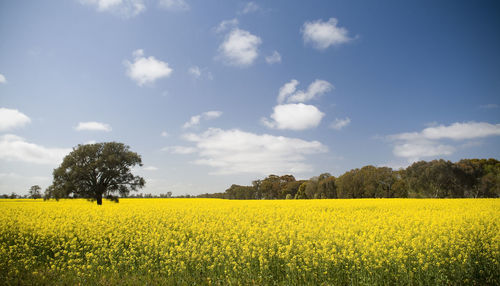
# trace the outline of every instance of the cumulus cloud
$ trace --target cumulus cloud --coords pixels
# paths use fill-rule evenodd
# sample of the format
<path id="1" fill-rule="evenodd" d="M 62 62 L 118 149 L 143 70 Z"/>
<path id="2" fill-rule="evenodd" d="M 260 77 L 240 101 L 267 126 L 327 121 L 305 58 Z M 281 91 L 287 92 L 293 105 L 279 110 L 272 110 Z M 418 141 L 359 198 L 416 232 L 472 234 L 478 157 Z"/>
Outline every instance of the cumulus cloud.
<path id="1" fill-rule="evenodd" d="M 313 105 L 308 105 L 301 103 L 296 104 L 284 104 L 275 106 L 272 115 L 271 113 L 272 122 L 266 118 L 262 119 L 263 124 L 270 128 L 281 129 L 299 130 L 303 130 L 311 128 L 318 126 L 325 114 Z"/>
<path id="2" fill-rule="evenodd" d="M 272 120 L 266 118 L 262 118 L 261 121 L 264 125 L 270 128 L 279 129 L 302 130 L 317 127 L 321 121 L 325 114 L 316 107 L 312 105 L 302 104 L 306 102 L 318 97 L 323 94 L 333 90 L 333 85 L 326 81 L 317 79 L 309 85 L 306 91 L 296 89 L 299 83 L 297 80 L 293 79 L 289 82 L 284 84 L 279 90 L 277 100 L 278 104 L 273 108 L 273 112 L 270 116 Z"/>
<path id="3" fill-rule="evenodd" d="M 133 17 L 143 12 L 146 8 L 144 0 L 80 0 L 80 4 L 81 3 L 85 5 L 93 6 L 100 12 L 108 12 L 126 17 Z"/>
<path id="4" fill-rule="evenodd" d="M 307 141 L 299 139 L 265 134 L 257 134 L 246 132 L 236 129 L 227 130 L 212 128 L 200 134 L 187 134 L 185 138 L 196 145 L 195 150 L 199 157 L 194 163 L 200 165 L 205 165 L 215 168 L 214 174 L 227 174 L 250 173 L 260 174 L 279 173 L 298 173 L 309 172 L 313 170 L 312 166 L 306 163 L 306 155 L 327 152 L 327 147 L 317 141 Z"/>
<path id="5" fill-rule="evenodd" d="M 193 147 L 181 146 L 169 146 L 162 148 L 162 151 L 166 151 L 171 153 L 174 154 L 181 154 L 185 155 L 186 154 L 191 154 L 197 152 L 197 149 Z"/>
<path id="6" fill-rule="evenodd" d="M 0 74 L 0 84 L 6 84 L 7 82 L 6 77 L 2 74 Z"/>
<path id="7" fill-rule="evenodd" d="M 394 143 L 394 147 L 393 152 L 395 156 L 406 158 L 410 161 L 416 161 L 423 157 L 434 157 L 442 155 L 448 155 L 452 154 L 457 150 L 457 146 L 442 141 L 446 140 L 454 142 L 477 139 L 494 136 L 500 136 L 500 124 L 492 124 L 485 122 L 465 122 L 461 123 L 457 122 L 450 125 L 440 125 L 428 127 L 419 132 L 408 132 L 396 134 L 388 136 L 388 139 Z"/>
<path id="8" fill-rule="evenodd" d="M 200 124 L 201 119 L 208 120 L 214 119 L 219 117 L 223 114 L 222 113 L 221 111 L 209 111 L 201 114 L 197 115 L 191 117 L 190 120 L 185 123 L 184 122 L 183 128 L 190 128 L 196 126 Z"/>
<path id="9" fill-rule="evenodd" d="M 238 28 L 234 28 L 227 34 L 224 41 L 219 47 L 219 55 L 226 64 L 234 66 L 243 67 L 247 67 L 253 64 L 258 56 L 258 48 L 262 42 L 262 41 L 259 37 L 254 35 L 247 31 Z"/>
<path id="10" fill-rule="evenodd" d="M 343 119 L 336 118 L 334 122 L 330 125 L 330 128 L 337 130 L 341 130 L 342 129 L 348 125 L 349 125 L 351 121 L 350 118 L 347 117 Z"/>
<path id="11" fill-rule="evenodd" d="M 173 69 L 169 67 L 168 63 L 158 60 L 154 56 L 144 57 L 144 52 L 141 48 L 133 52 L 134 59 L 133 63 L 127 60 L 124 63 L 127 68 L 126 74 L 140 86 L 147 84 L 152 84 L 157 80 L 161 78 L 166 78 L 170 76 L 173 71 Z"/>
<path id="12" fill-rule="evenodd" d="M 252 13 L 259 11 L 260 7 L 254 2 L 252 1 L 247 3 L 242 11 L 243 14 L 247 14 Z"/>
<path id="13" fill-rule="evenodd" d="M 0 160 L 17 161 L 40 164 L 56 165 L 61 163 L 64 156 L 71 152 L 71 149 L 61 148 L 49 148 L 38 145 L 32 143 L 26 142 L 24 138 L 10 134 L 0 135 Z"/>
<path id="14" fill-rule="evenodd" d="M 474 139 L 492 136 L 496 136 L 500 135 L 500 124 L 492 124 L 484 122 L 466 122 L 462 123 L 454 123 L 448 126 L 442 125 L 428 127 L 419 132 L 412 132 L 390 135 L 389 138 L 395 140 L 413 140 L 424 139 L 433 140 L 446 139 L 459 140 Z"/>
<path id="15" fill-rule="evenodd" d="M 16 109 L 0 108 L 0 131 L 4 131 L 19 127 L 22 127 L 31 122 L 31 119 L 27 116 Z"/>
<path id="16" fill-rule="evenodd" d="M 321 50 L 327 49 L 329 47 L 338 45 L 349 42 L 351 39 L 348 35 L 348 30 L 342 27 L 337 27 L 338 21 L 336 18 L 331 18 L 325 22 L 321 20 L 318 20 L 310 22 L 305 22 L 303 26 L 301 31 L 303 35 L 303 39 L 305 43 L 311 43 L 314 48 Z"/>
<path id="17" fill-rule="evenodd" d="M 275 51 L 273 51 L 273 53 L 265 58 L 266 62 L 269 64 L 280 63 L 281 61 L 281 56 L 279 52 Z"/>
<path id="18" fill-rule="evenodd" d="M 238 19 L 234 18 L 233 19 L 227 20 L 222 21 L 217 27 L 213 28 L 213 29 L 216 33 L 220 33 L 228 31 L 238 27 L 239 22 Z"/>
<path id="19" fill-rule="evenodd" d="M 75 130 L 80 131 L 99 131 L 110 132 L 112 129 L 110 125 L 103 123 L 92 121 L 88 122 L 79 122 L 79 123 L 75 128 Z"/>
<path id="20" fill-rule="evenodd" d="M 300 90 L 296 91 L 296 88 L 299 83 L 297 80 L 293 79 L 291 81 L 283 85 L 280 89 L 279 94 L 277 100 L 279 104 L 285 103 L 285 101 L 289 103 L 304 102 L 311 100 L 324 94 L 334 89 L 334 86 L 330 83 L 328 81 L 317 79 L 309 85 L 306 91 Z"/>
<path id="21" fill-rule="evenodd" d="M 407 158 L 411 161 L 416 161 L 422 157 L 433 157 L 443 155 L 449 155 L 456 151 L 453 146 L 442 144 L 435 142 L 427 140 L 419 140 L 414 142 L 405 142 L 401 144 L 397 144 L 394 148 L 393 152 L 395 156 Z"/>
<path id="22" fill-rule="evenodd" d="M 172 11 L 186 11 L 190 9 L 190 7 L 188 3 L 184 0 L 160 0 L 159 3 L 160 7 Z"/>

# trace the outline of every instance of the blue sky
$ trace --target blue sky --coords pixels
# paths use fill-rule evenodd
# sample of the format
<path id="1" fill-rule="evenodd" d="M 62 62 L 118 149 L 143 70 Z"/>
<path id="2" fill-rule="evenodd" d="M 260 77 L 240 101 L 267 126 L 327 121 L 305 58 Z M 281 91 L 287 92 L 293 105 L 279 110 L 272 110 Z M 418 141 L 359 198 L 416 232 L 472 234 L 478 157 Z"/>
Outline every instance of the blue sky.
<path id="1" fill-rule="evenodd" d="M 476 158 L 500 158 L 500 5 L 494 1 L 251 1 L 139 0 L 5 1 L 0 1 L 0 193 L 26 193 L 31 185 L 38 184 L 45 188 L 50 184 L 52 171 L 75 145 L 92 142 L 115 141 L 123 142 L 142 155 L 144 166 L 134 171 L 146 177 L 147 185 L 143 192 L 160 193 L 171 191 L 176 195 L 223 191 L 233 183 L 246 184 L 270 174 L 292 174 L 299 178 L 307 178 L 327 171 L 337 176 L 348 170 L 366 165 L 405 167 L 417 160 Z"/>

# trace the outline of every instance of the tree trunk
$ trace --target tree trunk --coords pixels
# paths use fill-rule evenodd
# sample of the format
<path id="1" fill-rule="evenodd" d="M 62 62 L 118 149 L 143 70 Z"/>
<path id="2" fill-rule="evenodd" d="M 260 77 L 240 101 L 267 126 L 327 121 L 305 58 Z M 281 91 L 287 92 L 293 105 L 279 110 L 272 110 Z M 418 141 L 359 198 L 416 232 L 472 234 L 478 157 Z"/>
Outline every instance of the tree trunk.
<path id="1" fill-rule="evenodd" d="M 96 201 L 97 201 L 97 205 L 102 205 L 102 193 L 98 193 L 100 194 L 97 194 Z"/>

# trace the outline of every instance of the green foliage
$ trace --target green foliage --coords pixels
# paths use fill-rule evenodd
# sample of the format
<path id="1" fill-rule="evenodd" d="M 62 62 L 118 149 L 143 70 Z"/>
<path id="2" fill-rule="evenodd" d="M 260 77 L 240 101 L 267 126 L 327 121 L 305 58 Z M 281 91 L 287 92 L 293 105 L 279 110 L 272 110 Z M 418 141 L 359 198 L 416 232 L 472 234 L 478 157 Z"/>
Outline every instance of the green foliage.
<path id="1" fill-rule="evenodd" d="M 53 173 L 53 184 L 46 191 L 46 196 L 56 198 L 74 196 L 72 197 L 86 198 L 97 201 L 97 204 L 102 204 L 102 197 L 113 201 L 118 202 L 118 198 L 113 194 L 117 193 L 121 196 L 127 196 L 130 191 L 136 191 L 145 185 L 144 178 L 131 174 L 131 168 L 137 165 L 142 166 L 141 158 L 137 153 L 129 151 L 129 146 L 115 142 L 108 142 L 106 143 L 100 143 L 83 145 L 79 145 L 69 154 L 64 159 L 62 163 Z"/>
<path id="2" fill-rule="evenodd" d="M 295 194 L 295 199 L 306 199 L 308 198 L 306 194 L 306 190 L 308 182 L 305 182 L 301 184 L 296 195 Z"/>
<path id="3" fill-rule="evenodd" d="M 40 192 L 41 188 L 39 185 L 34 185 L 30 187 L 29 192 L 29 197 L 33 199 L 37 199 L 42 197 Z"/>
<path id="4" fill-rule="evenodd" d="M 360 169 L 353 169 L 336 178 L 327 172 L 306 181 L 296 181 L 292 175 L 270 175 L 264 179 L 252 181 L 252 186 L 245 186 L 233 185 L 223 193 L 199 195 L 202 197 L 237 199 L 285 199 L 289 198 L 302 199 L 361 198 L 456 198 L 500 197 L 500 161 L 493 159 L 465 159 L 455 163 L 441 159 L 428 162 L 424 161 L 416 162 L 407 168 L 395 171 L 387 167 L 364 166 Z"/>

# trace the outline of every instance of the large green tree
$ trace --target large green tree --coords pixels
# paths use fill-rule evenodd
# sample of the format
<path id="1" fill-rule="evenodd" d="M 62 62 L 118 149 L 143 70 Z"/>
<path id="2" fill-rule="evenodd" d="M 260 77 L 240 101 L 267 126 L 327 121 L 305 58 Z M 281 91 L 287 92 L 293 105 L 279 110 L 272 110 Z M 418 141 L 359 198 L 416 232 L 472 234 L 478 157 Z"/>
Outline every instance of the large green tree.
<path id="1" fill-rule="evenodd" d="M 79 145 L 72 150 L 64 159 L 62 163 L 53 173 L 53 184 L 50 188 L 57 197 L 66 197 L 71 195 L 92 200 L 96 200 L 98 205 L 102 205 L 102 197 L 116 201 L 118 200 L 116 193 L 122 196 L 126 196 L 131 191 L 136 191 L 140 188 L 144 187 L 145 181 L 142 177 L 133 175 L 131 169 L 136 165 L 142 166 L 141 156 L 136 153 L 129 150 L 129 146 L 115 142 L 107 142 L 93 144 Z"/>

